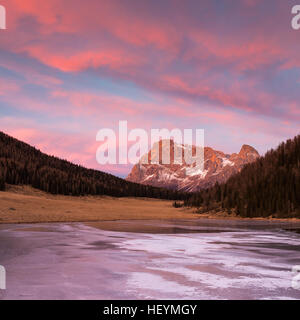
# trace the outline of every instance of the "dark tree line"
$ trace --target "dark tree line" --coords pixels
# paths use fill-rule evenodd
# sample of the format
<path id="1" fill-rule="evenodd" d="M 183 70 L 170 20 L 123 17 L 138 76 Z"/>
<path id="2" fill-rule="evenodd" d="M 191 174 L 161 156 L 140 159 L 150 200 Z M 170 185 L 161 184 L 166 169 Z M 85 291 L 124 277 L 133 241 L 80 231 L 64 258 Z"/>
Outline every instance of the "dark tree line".
<path id="1" fill-rule="evenodd" d="M 176 191 L 137 184 L 125 180 L 103 172 L 91 169 L 87 169 L 83 167 L 55 157 L 46 155 L 35 148 L 29 145 L 0 132 L 0 190 L 5 190 L 5 184 L 21 185 L 19 184 L 31 185 L 35 188 L 54 194 L 71 195 L 75 196 L 86 195 L 108 195 L 118 197 L 127 196 L 156 198 L 178 200 L 183 200 L 188 196 Z"/>
<path id="2" fill-rule="evenodd" d="M 245 166 L 240 173 L 233 176 L 225 183 L 220 185 L 217 183 L 214 187 L 192 194 L 181 193 L 176 191 L 133 183 L 106 173 L 76 165 L 64 160 L 43 153 L 29 145 L 0 132 L 0 190 L 5 190 L 5 184 L 20 184 L 31 185 L 36 188 L 54 194 L 71 195 L 75 196 L 86 195 L 107 195 L 119 197 L 125 196 L 159 198 L 163 199 L 184 200 L 184 205 L 199 208 L 199 213 L 211 210 L 224 210 L 230 213 L 234 212 L 242 217 L 266 217 L 272 215 L 279 217 L 300 217 L 300 135 L 279 145 L 276 150 L 271 150 L 254 162 Z"/>
<path id="3" fill-rule="evenodd" d="M 185 206 L 191 206 L 198 207 L 200 212 L 215 210 L 224 210 L 230 213 L 234 212 L 239 215 L 245 217 L 266 217 L 272 215 L 278 217 L 296 217 L 300 218 L 300 134 L 293 139 L 280 144 L 276 150 L 272 149 L 253 163 L 247 165 L 237 174 L 231 177 L 226 183 L 221 185 L 217 184 L 213 187 L 202 191 L 193 195 L 190 199 L 185 199 Z"/>

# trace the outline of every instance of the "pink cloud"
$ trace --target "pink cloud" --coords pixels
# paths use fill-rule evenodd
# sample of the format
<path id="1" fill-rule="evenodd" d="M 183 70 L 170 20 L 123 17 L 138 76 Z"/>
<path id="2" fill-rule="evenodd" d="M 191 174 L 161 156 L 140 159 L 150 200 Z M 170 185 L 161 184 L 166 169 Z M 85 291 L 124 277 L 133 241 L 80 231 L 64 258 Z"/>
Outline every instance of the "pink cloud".
<path id="1" fill-rule="evenodd" d="M 96 146 L 89 141 L 99 126 L 114 127 L 119 119 L 127 118 L 131 127 L 142 127 L 148 129 L 152 127 L 199 126 L 203 124 L 215 128 L 214 138 L 226 131 L 230 133 L 235 140 L 251 134 L 259 136 L 258 142 L 291 135 L 296 132 L 300 117 L 299 88 L 294 80 L 299 74 L 300 63 L 298 34 L 290 29 L 290 10 L 284 1 L 274 1 L 272 7 L 267 9 L 259 0 L 243 0 L 235 3 L 228 1 L 228 10 L 220 10 L 216 1 L 126 1 L 117 0 L 105 1 L 91 0 L 86 3 L 78 0 L 27 0 L 2 0 L 1 4 L 7 7 L 9 28 L 1 34 L 0 51 L 0 66 L 5 75 L 0 77 L 0 100 L 5 103 L 5 110 L 10 107 L 23 111 L 27 118 L 34 117 L 41 118 L 53 128 L 46 130 L 34 122 L 26 127 L 20 123 L 19 128 L 2 126 L 18 136 L 38 145 L 46 151 L 67 157 L 71 160 L 84 162 L 88 166 L 95 166 L 92 149 Z M 100 84 L 91 88 L 84 80 L 90 75 L 94 85 L 98 76 L 109 81 L 128 85 L 128 92 L 124 89 L 109 94 Z M 85 128 L 87 132 L 81 140 L 80 135 Z M 73 136 L 62 132 L 76 132 Z M 53 130 L 56 125 L 58 133 Z M 46 135 L 54 135 L 53 139 Z M 59 147 L 55 146 L 59 140 Z"/>
<path id="2" fill-rule="evenodd" d="M 283 31 L 275 26 L 273 32 L 279 36 L 265 36 L 260 30 L 270 30 L 269 19 L 249 24 L 244 37 L 242 31 L 236 29 L 229 32 L 221 32 L 204 23 L 200 26 L 198 21 L 194 21 L 185 7 L 178 4 L 170 8 L 171 18 L 153 12 L 159 13 L 159 6 L 144 2 L 139 5 L 135 11 L 121 1 L 90 1 L 88 5 L 83 5 L 81 1 L 52 0 L 45 3 L 35 0 L 24 1 L 13 0 L 7 4 L 10 12 L 12 34 L 7 33 L 2 45 L 16 53 L 28 55 L 46 65 L 64 72 L 79 72 L 83 70 L 104 68 L 114 76 L 132 81 L 141 86 L 165 93 L 186 95 L 185 99 L 210 99 L 224 107 L 232 106 L 238 109 L 264 113 L 278 97 L 269 95 L 248 79 L 241 81 L 240 76 L 246 72 L 258 70 L 277 63 L 277 69 L 284 69 L 299 66 L 298 50 L 294 50 L 295 35 L 291 32 L 283 36 Z M 240 14 L 252 21 L 258 2 L 253 0 L 245 0 L 240 7 Z M 21 20 L 27 17 L 34 17 L 38 23 L 35 32 L 20 32 L 18 27 Z M 215 14 L 211 2 L 203 2 L 200 8 L 210 16 Z M 222 77 L 223 68 L 230 68 L 230 75 L 224 88 Z M 182 71 L 173 76 L 172 64 L 180 63 Z M 193 65 L 192 72 L 183 71 L 189 64 Z M 213 68 L 221 69 L 219 74 L 210 72 Z M 180 28 L 172 19 L 180 19 Z M 41 83 L 50 81 L 55 79 L 42 79 Z M 282 10 L 282 4 L 277 6 Z M 74 39 L 80 39 L 80 43 Z M 189 45 L 185 46 L 186 41 Z"/>
<path id="3" fill-rule="evenodd" d="M 7 79 L 0 77 L 0 96 L 3 96 L 9 94 L 14 94 L 18 92 L 20 88 L 19 88 L 18 84 L 14 81 L 9 79 Z"/>
<path id="4" fill-rule="evenodd" d="M 103 48 L 101 49 L 94 48 L 93 51 L 89 49 L 83 52 L 68 53 L 58 52 L 50 52 L 47 47 L 39 46 L 31 46 L 27 47 L 23 47 L 22 50 L 28 53 L 33 57 L 38 59 L 45 64 L 66 72 L 74 72 L 90 68 L 98 68 L 104 66 L 114 69 L 118 69 L 122 67 L 138 66 L 141 62 L 144 59 L 135 55 L 131 56 L 121 50 Z"/>

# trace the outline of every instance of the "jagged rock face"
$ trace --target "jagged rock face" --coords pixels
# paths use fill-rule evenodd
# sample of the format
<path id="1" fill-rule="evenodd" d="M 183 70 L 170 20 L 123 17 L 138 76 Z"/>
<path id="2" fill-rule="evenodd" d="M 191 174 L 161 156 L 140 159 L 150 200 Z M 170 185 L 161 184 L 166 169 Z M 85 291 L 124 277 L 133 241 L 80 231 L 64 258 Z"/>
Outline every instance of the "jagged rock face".
<path id="1" fill-rule="evenodd" d="M 195 164 L 191 165 L 186 163 L 184 156 L 186 146 L 174 143 L 174 140 L 162 140 L 150 150 L 148 154 L 144 155 L 139 162 L 133 168 L 127 179 L 129 181 L 149 185 L 183 191 L 193 192 L 213 186 L 217 182 L 222 183 L 227 181 L 230 176 L 240 171 L 245 164 L 255 161 L 259 156 L 258 152 L 252 147 L 248 145 L 243 145 L 239 153 L 225 154 L 223 152 L 214 150 L 208 147 L 204 147 L 204 166 L 199 167 Z M 169 164 L 164 164 L 162 153 L 163 154 L 169 153 L 170 160 Z M 194 156 L 196 153 L 196 149 L 193 145 L 191 148 Z M 180 153 L 182 157 L 179 165 L 177 160 Z M 152 158 L 156 160 L 156 163 L 151 162 Z"/>

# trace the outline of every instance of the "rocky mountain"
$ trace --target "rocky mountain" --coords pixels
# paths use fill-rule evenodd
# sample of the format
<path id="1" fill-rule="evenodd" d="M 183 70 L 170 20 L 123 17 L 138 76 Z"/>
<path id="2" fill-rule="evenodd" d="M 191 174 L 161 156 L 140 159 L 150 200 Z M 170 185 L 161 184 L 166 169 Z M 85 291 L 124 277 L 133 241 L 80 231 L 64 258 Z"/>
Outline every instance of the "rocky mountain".
<path id="1" fill-rule="evenodd" d="M 227 181 L 230 176 L 241 171 L 244 165 L 254 161 L 259 157 L 259 153 L 252 147 L 248 145 L 243 145 L 239 153 L 227 154 L 213 149 L 209 147 L 204 147 L 204 165 L 190 164 L 186 163 L 184 153 L 188 146 L 181 145 L 176 143 L 172 140 L 161 140 L 158 144 L 154 144 L 151 150 L 145 155 L 141 159 L 133 168 L 127 179 L 129 181 L 149 185 L 183 191 L 193 192 L 214 186 L 216 182 L 222 183 Z M 167 153 L 170 158 L 169 164 L 164 164 L 163 156 Z M 196 149 L 193 145 L 189 150 L 192 150 L 192 154 L 196 155 Z M 178 161 L 178 155 L 181 155 L 180 162 Z M 153 159 L 157 161 L 154 164 Z"/>

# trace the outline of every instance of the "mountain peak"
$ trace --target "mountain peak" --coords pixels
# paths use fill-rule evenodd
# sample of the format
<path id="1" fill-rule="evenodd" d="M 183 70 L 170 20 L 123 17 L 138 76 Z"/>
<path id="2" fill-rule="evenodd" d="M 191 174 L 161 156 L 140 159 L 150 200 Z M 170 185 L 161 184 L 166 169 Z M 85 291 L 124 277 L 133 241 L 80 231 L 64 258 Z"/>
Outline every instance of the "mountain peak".
<path id="1" fill-rule="evenodd" d="M 244 144 L 241 148 L 240 153 L 239 151 L 239 156 L 245 158 L 252 157 L 250 158 L 255 158 L 255 159 L 259 157 L 259 154 L 257 150 L 251 146 L 246 144 Z"/>
<path id="2" fill-rule="evenodd" d="M 191 166 L 184 162 L 184 158 L 182 165 L 174 161 L 175 148 L 184 154 L 184 145 L 179 145 L 171 140 L 163 140 L 159 141 L 159 151 L 153 148 L 146 154 L 142 158 L 148 159 L 148 162 L 140 162 L 134 166 L 127 179 L 129 181 L 155 186 L 162 187 L 184 191 L 198 191 L 204 188 L 208 188 L 212 186 L 217 182 L 221 183 L 226 182 L 231 175 L 240 171 L 245 164 L 255 161 L 259 156 L 258 152 L 252 147 L 248 145 L 243 145 L 239 153 L 234 153 L 230 155 L 213 149 L 209 147 L 204 147 L 204 168 L 200 168 L 196 166 Z M 170 164 L 165 164 L 161 161 L 162 147 L 166 147 L 163 152 L 170 155 Z M 157 164 L 150 162 L 154 159 L 158 160 Z M 192 145 L 192 149 L 197 148 Z"/>

